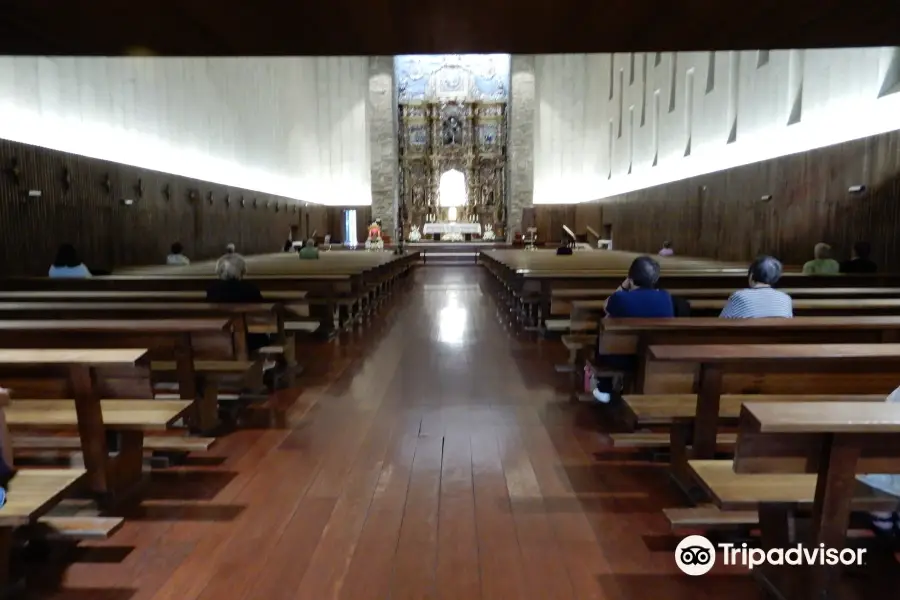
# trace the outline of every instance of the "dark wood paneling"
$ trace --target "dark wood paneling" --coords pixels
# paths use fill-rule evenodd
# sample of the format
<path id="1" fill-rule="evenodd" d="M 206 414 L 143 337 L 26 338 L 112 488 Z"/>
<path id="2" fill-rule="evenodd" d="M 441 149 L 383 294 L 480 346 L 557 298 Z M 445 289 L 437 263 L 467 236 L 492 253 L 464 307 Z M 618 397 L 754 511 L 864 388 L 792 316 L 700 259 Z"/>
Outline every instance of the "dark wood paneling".
<path id="1" fill-rule="evenodd" d="M 578 206 L 578 233 L 583 233 L 583 222 L 612 223 L 614 248 L 642 252 L 657 252 L 665 239 L 672 241 L 677 254 L 747 262 L 760 253 L 770 253 L 791 264 L 801 264 L 812 257 L 813 246 L 820 240 L 832 244 L 837 260 L 848 258 L 854 241 L 867 240 L 873 245 L 873 259 L 886 269 L 900 272 L 900 240 L 895 233 L 900 225 L 900 132 L 893 132 L 692 178 Z M 553 222 L 568 209 L 564 206 L 538 206 L 539 222 Z M 868 186 L 864 194 L 849 194 L 848 188 L 855 185 Z M 761 198 L 771 194 L 769 202 Z"/>
<path id="2" fill-rule="evenodd" d="M 896 44 L 900 22 L 899 3 L 870 0 L 753 0 L 684 0 L 674 3 L 646 0 L 603 2 L 594 0 L 512 3 L 507 0 L 335 0 L 328 2 L 301 2 L 281 0 L 230 3 L 227 9 L 213 0 L 182 0 L 136 5 L 118 0 L 95 0 L 79 3 L 54 0 L 12 0 L 1 2 L 0 54 L 87 54 L 118 55 L 138 46 L 165 55 L 384 55 L 412 53 L 507 52 L 521 53 L 592 52 L 875 46 Z"/>
<path id="3" fill-rule="evenodd" d="M 159 263 L 164 261 L 172 242 L 181 241 L 189 257 L 195 260 L 219 256 L 228 242 L 234 242 L 242 253 L 278 252 L 289 233 L 291 225 L 299 223 L 302 209 L 294 200 L 50 150 L 0 139 L 0 264 L 4 273 L 14 275 L 45 275 L 59 243 L 73 242 L 90 268 L 109 269 L 122 265 Z M 18 183 L 10 170 L 13 158 L 18 161 Z M 41 190 L 41 198 L 27 198 L 27 190 Z M 64 178 L 65 168 L 70 172 L 69 190 L 65 189 Z M 126 197 L 135 201 L 130 207 L 121 202 Z M 143 195 L 137 189 L 139 179 L 143 185 Z M 103 185 L 108 174 L 110 190 Z M 168 199 L 163 191 L 167 185 L 170 192 Z"/>

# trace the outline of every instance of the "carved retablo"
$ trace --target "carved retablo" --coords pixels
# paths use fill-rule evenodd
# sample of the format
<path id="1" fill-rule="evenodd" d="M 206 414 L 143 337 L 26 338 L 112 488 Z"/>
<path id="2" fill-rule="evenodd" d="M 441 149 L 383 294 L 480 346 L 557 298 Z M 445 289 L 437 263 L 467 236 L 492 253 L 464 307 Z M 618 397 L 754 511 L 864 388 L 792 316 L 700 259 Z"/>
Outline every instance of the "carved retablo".
<path id="1" fill-rule="evenodd" d="M 404 56 L 396 58 L 399 106 L 400 213 L 405 211 L 407 231 L 414 225 L 421 231 L 425 223 L 450 221 L 453 216 L 458 223 L 478 223 L 482 229 L 502 234 L 505 225 L 507 196 L 506 168 L 507 108 L 509 80 L 509 55 L 448 55 L 444 56 Z M 455 186 L 453 194 L 441 189 L 442 177 L 448 173 Z M 461 182 L 453 171 L 463 174 Z M 444 177 L 445 189 L 449 178 Z"/>

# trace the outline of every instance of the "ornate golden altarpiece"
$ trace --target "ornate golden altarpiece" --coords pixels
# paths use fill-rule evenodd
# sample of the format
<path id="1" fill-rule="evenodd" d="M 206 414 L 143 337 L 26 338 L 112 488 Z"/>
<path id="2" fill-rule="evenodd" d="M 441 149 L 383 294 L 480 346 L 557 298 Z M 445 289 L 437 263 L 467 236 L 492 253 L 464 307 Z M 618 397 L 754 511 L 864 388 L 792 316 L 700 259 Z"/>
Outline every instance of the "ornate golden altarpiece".
<path id="1" fill-rule="evenodd" d="M 404 218 L 406 231 L 413 224 L 421 229 L 428 221 L 445 222 L 449 220 L 448 209 L 440 207 L 439 196 L 441 176 L 450 169 L 464 174 L 466 189 L 466 204 L 457 209 L 457 222 L 477 222 L 486 230 L 492 227 L 499 236 L 505 235 L 507 184 L 506 176 L 507 138 L 507 103 L 503 101 L 471 101 L 464 99 L 438 99 L 419 101 L 401 102 L 399 106 L 400 213 Z"/>

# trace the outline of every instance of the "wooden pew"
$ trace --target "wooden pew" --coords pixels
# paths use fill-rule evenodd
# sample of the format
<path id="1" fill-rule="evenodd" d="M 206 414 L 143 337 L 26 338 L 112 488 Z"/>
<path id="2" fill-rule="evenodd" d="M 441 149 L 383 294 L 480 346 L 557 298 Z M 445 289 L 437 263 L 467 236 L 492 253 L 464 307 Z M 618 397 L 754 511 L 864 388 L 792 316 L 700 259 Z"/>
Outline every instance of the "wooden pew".
<path id="1" fill-rule="evenodd" d="M 10 482 L 5 504 L 0 509 L 0 590 L 7 592 L 10 587 L 10 559 L 14 540 L 13 533 L 17 528 L 38 524 L 41 520 L 62 498 L 73 490 L 86 475 L 86 471 L 81 469 L 23 469 L 18 471 Z M 73 523 L 60 520 L 55 523 L 63 528 Z M 49 527 L 54 527 L 54 521 L 48 519 L 43 523 Z"/>
<path id="2" fill-rule="evenodd" d="M 144 430 L 124 429 L 115 431 L 121 438 L 117 456 L 111 456 L 108 449 L 100 382 L 103 368 L 133 369 L 147 362 L 147 349 L 0 349 L 0 368 L 4 371 L 14 370 L 18 373 L 37 368 L 40 376 L 48 368 L 59 367 L 66 371 L 74 409 L 90 489 L 104 501 L 115 501 L 138 481 L 141 475 Z M 190 402 L 177 402 L 154 407 L 154 425 L 164 426 L 180 417 L 190 407 Z"/>
<path id="3" fill-rule="evenodd" d="M 759 388 L 758 392 L 853 394 L 887 394 L 897 387 L 897 369 L 900 364 L 900 344 L 736 344 L 732 345 L 681 345 L 651 346 L 648 353 L 657 361 L 699 364 L 695 419 L 686 425 L 674 422 L 670 434 L 672 473 L 675 481 L 690 493 L 690 481 L 686 467 L 688 460 L 712 459 L 715 455 L 719 430 L 722 394 L 732 390 L 727 386 L 726 373 L 751 378 Z M 774 384 L 765 380 L 774 378 Z"/>
<path id="4" fill-rule="evenodd" d="M 551 295 L 554 290 L 596 288 L 615 289 L 625 277 L 629 264 L 639 254 L 620 252 L 587 252 L 568 257 L 556 257 L 545 251 L 526 252 L 510 250 L 482 251 L 481 262 L 498 281 L 505 300 L 512 305 L 517 303 L 538 306 L 540 325 L 550 319 Z M 733 290 L 746 286 L 746 265 L 672 257 L 660 259 L 662 270 L 660 286 L 671 291 L 688 288 L 725 288 Z M 900 283 L 900 276 L 891 274 L 822 276 L 808 276 L 787 271 L 782 278 L 783 286 L 792 288 L 864 287 L 868 286 L 895 287 Z"/>
<path id="5" fill-rule="evenodd" d="M 751 319 L 723 319 L 715 317 L 702 317 L 659 319 L 604 319 L 600 322 L 604 352 L 608 354 L 637 355 L 637 367 L 634 380 L 634 393 L 658 394 L 663 393 L 690 393 L 699 372 L 696 364 L 654 362 L 646 350 L 652 345 L 734 344 L 759 343 L 822 343 L 837 342 L 860 343 L 884 343 L 900 341 L 900 317 L 878 316 L 848 316 L 837 317 L 810 317 Z"/>
<path id="6" fill-rule="evenodd" d="M 162 362 L 162 369 L 173 374 L 178 384 L 179 397 L 194 404 L 191 422 L 199 432 L 212 432 L 218 424 L 217 406 L 216 364 L 223 361 L 237 365 L 238 372 L 246 372 L 256 367 L 261 368 L 255 361 L 233 361 L 234 353 L 231 318 L 194 319 L 146 319 L 124 320 L 107 319 L 0 321 L 0 347 L 15 348 L 148 348 L 150 359 Z M 198 442 L 172 439 L 168 450 L 181 451 L 180 444 L 194 450 Z M 134 392 L 126 388 L 112 393 L 133 397 Z M 207 447 L 213 440 L 207 439 Z M 160 447 L 162 440 L 155 442 Z"/>
<path id="7" fill-rule="evenodd" d="M 606 299 L 615 292 L 615 288 L 588 288 L 584 289 L 551 289 L 551 315 L 555 318 L 564 318 L 579 312 L 587 313 L 600 312 Z M 833 287 L 829 288 L 779 288 L 796 300 L 823 299 L 895 299 L 900 298 L 900 288 L 880 287 L 866 287 L 852 288 Z M 708 300 L 725 300 L 736 290 L 729 288 L 687 288 L 671 290 L 673 295 L 686 299 L 693 305 L 698 302 Z M 702 302 L 697 306 L 707 311 L 722 310 L 718 303 L 708 305 Z"/>
<path id="8" fill-rule="evenodd" d="M 851 510 L 877 510 L 896 511 L 900 505 L 900 498 L 882 493 L 856 481 L 858 473 L 900 473 L 900 405 L 884 403 L 828 403 L 744 404 L 734 461 L 693 460 L 689 464 L 692 474 L 722 510 L 758 510 L 763 549 L 788 548 L 801 541 L 806 548 L 845 548 Z M 842 568 L 836 565 L 803 568 L 795 566 L 781 568 L 762 566 L 753 569 L 752 573 L 768 592 L 783 600 L 801 598 L 846 597 L 839 580 Z M 796 509 L 811 509 L 811 530 L 808 540 L 798 540 L 791 535 Z"/>

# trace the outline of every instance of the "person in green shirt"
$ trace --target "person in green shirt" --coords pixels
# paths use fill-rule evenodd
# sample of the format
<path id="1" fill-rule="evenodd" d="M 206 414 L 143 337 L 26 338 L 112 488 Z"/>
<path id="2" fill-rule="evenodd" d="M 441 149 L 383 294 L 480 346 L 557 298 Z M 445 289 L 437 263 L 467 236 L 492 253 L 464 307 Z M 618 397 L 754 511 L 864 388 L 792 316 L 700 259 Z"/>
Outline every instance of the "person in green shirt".
<path id="1" fill-rule="evenodd" d="M 814 259 L 805 263 L 802 270 L 802 274 L 813 275 L 825 275 L 838 274 L 840 271 L 840 266 L 838 262 L 830 257 L 831 247 L 825 243 L 817 243 L 814 249 Z"/>
<path id="2" fill-rule="evenodd" d="M 319 259 L 319 252 L 315 245 L 315 240 L 311 238 L 306 243 L 300 250 L 298 254 L 300 259 Z"/>

